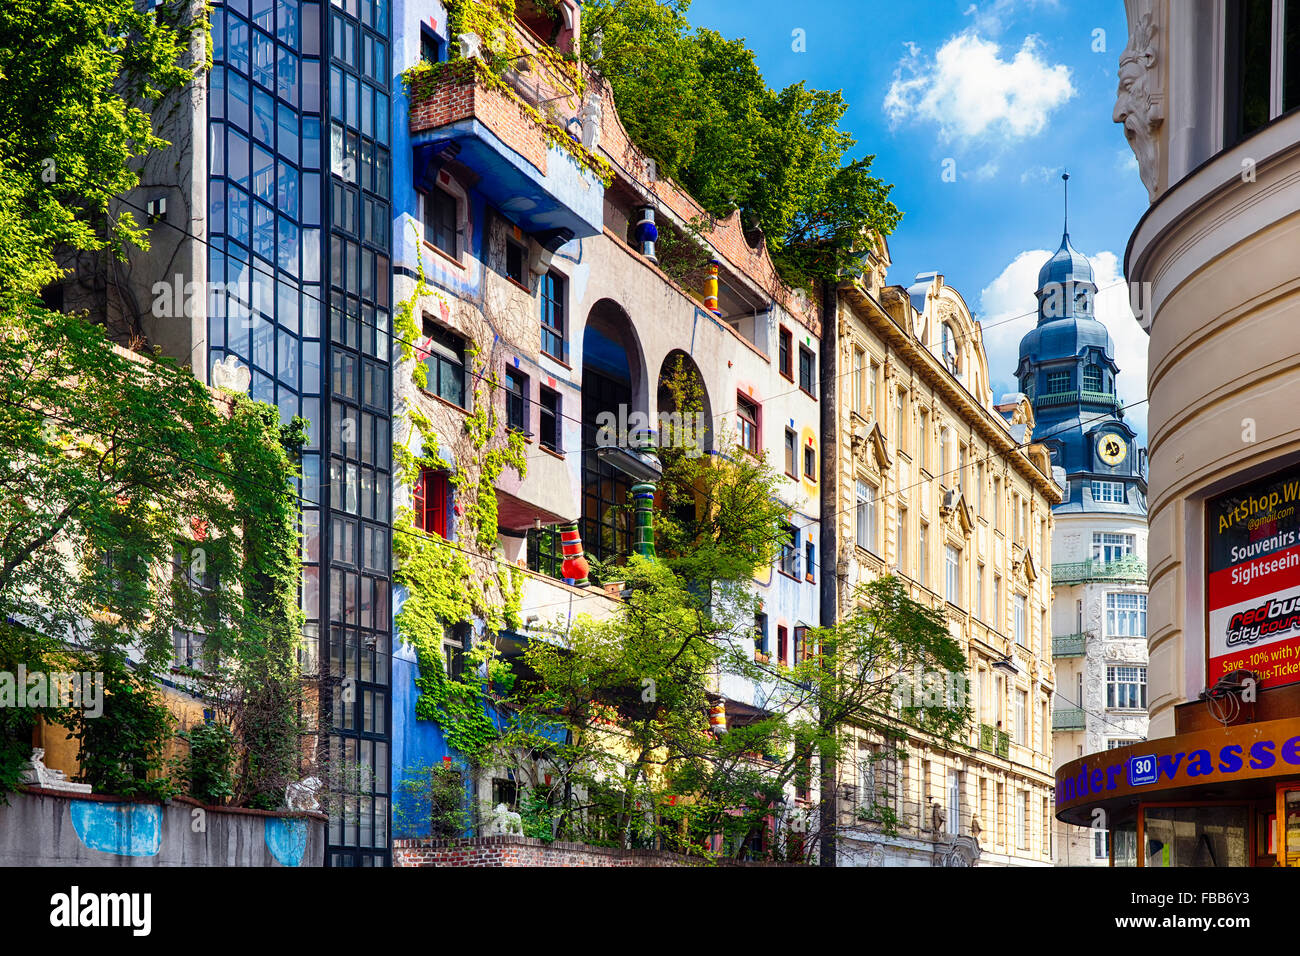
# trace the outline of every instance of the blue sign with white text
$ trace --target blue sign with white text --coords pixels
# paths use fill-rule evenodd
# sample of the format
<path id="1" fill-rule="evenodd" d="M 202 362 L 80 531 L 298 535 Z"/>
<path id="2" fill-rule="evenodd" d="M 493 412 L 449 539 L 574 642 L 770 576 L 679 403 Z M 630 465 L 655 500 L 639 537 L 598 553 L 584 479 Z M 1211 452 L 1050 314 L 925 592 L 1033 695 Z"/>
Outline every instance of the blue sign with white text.
<path id="1" fill-rule="evenodd" d="M 1130 786 L 1138 786 L 1151 784 L 1156 782 L 1158 776 L 1156 759 L 1154 755 L 1134 756 L 1129 758 L 1128 781 Z"/>

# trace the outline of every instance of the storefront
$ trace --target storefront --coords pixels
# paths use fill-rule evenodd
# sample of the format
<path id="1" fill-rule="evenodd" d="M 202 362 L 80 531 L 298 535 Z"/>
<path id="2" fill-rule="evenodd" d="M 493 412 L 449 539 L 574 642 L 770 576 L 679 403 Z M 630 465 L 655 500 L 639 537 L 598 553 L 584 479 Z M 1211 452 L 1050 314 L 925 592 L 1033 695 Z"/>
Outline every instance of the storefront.
<path id="1" fill-rule="evenodd" d="M 1089 755 L 1061 766 L 1056 779 L 1056 817 L 1066 822 L 1110 831 L 1111 865 L 1152 867 L 1223 866 L 1300 866 L 1300 718 L 1288 718 L 1194 731 Z"/>

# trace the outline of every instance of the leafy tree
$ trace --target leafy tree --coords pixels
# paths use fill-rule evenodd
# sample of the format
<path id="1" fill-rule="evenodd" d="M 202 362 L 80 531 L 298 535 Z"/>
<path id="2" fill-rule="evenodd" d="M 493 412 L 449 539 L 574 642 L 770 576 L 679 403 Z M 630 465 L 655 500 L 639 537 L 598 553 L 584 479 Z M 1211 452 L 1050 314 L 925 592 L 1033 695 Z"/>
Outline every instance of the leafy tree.
<path id="1" fill-rule="evenodd" d="M 633 141 L 716 217 L 739 209 L 745 226 L 762 229 L 775 264 L 788 283 L 808 287 L 813 281 L 835 279 L 861 256 L 867 232 L 891 233 L 902 215 L 888 197 L 892 187 L 870 173 L 873 156 L 849 158 L 856 141 L 839 126 L 847 107 L 841 92 L 813 90 L 800 83 L 776 92 L 767 86 L 744 40 L 729 40 L 708 29 L 692 30 L 686 16 L 690 0 L 591 0 L 583 8 L 584 58 L 612 84 L 621 119 Z"/>

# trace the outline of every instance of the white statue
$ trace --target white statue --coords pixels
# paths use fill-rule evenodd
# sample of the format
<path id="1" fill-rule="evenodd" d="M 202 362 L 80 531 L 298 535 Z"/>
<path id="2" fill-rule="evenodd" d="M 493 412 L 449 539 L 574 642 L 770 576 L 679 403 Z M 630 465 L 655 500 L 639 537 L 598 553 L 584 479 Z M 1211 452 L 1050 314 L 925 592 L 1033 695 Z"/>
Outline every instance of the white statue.
<path id="1" fill-rule="evenodd" d="M 1117 98 L 1112 117 L 1113 121 L 1120 124 L 1138 162 L 1140 177 L 1147 188 L 1150 200 L 1155 201 L 1159 180 L 1159 147 L 1157 132 L 1164 119 L 1162 98 L 1151 87 L 1156 77 L 1155 68 L 1158 55 L 1157 30 L 1150 13 L 1144 13 L 1134 23 L 1129 41 L 1120 58 Z"/>
<path id="2" fill-rule="evenodd" d="M 291 783 L 286 787 L 286 805 L 289 810 L 300 811 L 320 811 L 320 805 L 317 795 L 322 786 L 321 780 L 314 776 L 310 776 L 299 782 Z"/>
<path id="3" fill-rule="evenodd" d="M 522 835 L 522 821 L 519 813 L 509 810 L 506 804 L 502 803 L 497 805 L 493 811 L 489 825 L 489 835 Z"/>
<path id="4" fill-rule="evenodd" d="M 601 131 L 601 120 L 602 114 L 601 101 L 598 96 L 589 96 L 584 99 L 581 116 L 582 144 L 588 151 L 594 152 L 599 146 Z"/>
<path id="5" fill-rule="evenodd" d="M 44 789 L 86 794 L 93 792 L 91 785 L 68 781 L 65 772 L 46 767 L 43 761 L 45 753 L 44 748 L 34 748 L 27 767 L 23 770 L 22 783 Z"/>
<path id="6" fill-rule="evenodd" d="M 241 365 L 237 357 L 232 354 L 227 354 L 223 359 L 213 365 L 211 377 L 211 385 L 216 388 L 222 389 L 239 394 L 247 393 L 251 377 L 251 371 L 246 367 Z"/>
<path id="7" fill-rule="evenodd" d="M 481 37 L 477 34 L 473 32 L 462 32 L 458 37 L 460 58 L 465 59 L 470 59 L 479 58 L 481 49 L 482 41 Z"/>

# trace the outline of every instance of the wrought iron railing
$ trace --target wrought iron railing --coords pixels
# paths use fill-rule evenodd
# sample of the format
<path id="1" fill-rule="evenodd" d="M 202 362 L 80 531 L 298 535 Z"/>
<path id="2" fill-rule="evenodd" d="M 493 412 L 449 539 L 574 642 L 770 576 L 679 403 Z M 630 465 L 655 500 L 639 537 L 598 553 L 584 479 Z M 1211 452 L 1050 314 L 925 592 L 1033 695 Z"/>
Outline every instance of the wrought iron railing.
<path id="1" fill-rule="evenodd" d="M 1052 727 L 1054 731 L 1066 731 L 1083 730 L 1085 726 L 1085 712 L 1080 708 L 1060 708 L 1053 711 Z"/>
<path id="2" fill-rule="evenodd" d="M 1083 656 L 1086 651 L 1086 643 L 1088 635 L 1084 633 L 1063 635 L 1053 635 L 1052 640 L 1052 649 L 1053 657 L 1072 657 Z"/>
<path id="3" fill-rule="evenodd" d="M 1080 562 L 1052 564 L 1051 568 L 1053 585 L 1108 581 L 1123 582 L 1145 582 L 1147 578 L 1146 562 L 1131 556 L 1111 561 L 1091 560 Z"/>

